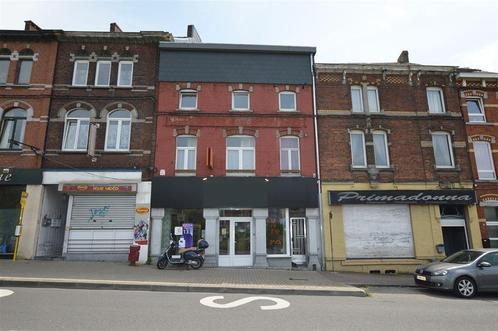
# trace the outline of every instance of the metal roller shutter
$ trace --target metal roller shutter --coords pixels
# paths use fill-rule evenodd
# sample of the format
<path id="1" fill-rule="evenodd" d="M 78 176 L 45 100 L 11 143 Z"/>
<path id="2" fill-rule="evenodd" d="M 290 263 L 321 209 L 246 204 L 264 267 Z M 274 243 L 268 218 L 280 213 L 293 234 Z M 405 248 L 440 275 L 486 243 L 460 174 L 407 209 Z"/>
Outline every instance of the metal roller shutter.
<path id="1" fill-rule="evenodd" d="M 343 213 L 346 253 L 347 258 L 410 258 L 414 257 L 414 251 L 410 212 L 408 205 L 343 205 Z"/>

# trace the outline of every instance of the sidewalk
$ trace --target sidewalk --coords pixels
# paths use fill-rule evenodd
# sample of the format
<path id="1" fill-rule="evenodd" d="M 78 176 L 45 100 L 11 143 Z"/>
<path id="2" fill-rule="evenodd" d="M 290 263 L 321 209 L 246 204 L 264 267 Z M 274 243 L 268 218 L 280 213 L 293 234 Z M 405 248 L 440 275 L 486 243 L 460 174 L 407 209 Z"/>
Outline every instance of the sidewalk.
<path id="1" fill-rule="evenodd" d="M 258 269 L 242 268 L 202 268 L 198 270 L 194 270 L 183 268 L 169 267 L 165 270 L 157 270 L 155 265 L 129 266 L 125 263 L 97 262 L 21 260 L 15 262 L 8 260 L 0 260 L 0 286 L 46 287 L 135 290 L 240 293 L 271 294 L 333 295 L 342 296 L 367 296 L 366 291 L 334 279 L 331 274 L 323 272 Z"/>

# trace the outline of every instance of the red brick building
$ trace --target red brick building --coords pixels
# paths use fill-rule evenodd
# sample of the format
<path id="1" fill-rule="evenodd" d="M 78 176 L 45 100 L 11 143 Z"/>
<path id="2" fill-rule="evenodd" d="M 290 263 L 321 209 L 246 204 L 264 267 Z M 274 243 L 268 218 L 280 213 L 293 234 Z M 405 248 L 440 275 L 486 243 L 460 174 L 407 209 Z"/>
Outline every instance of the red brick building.
<path id="1" fill-rule="evenodd" d="M 496 140 L 498 136 L 498 74 L 473 70 L 460 70 L 457 81 L 460 92 L 461 105 L 466 127 L 469 147 L 468 151 L 472 166 L 472 171 L 475 183 L 475 189 L 478 201 L 478 214 L 484 247 L 498 247 L 498 183 L 496 175 L 496 164 L 498 164 L 498 146 Z"/>
<path id="2" fill-rule="evenodd" d="M 175 226 L 193 224 L 193 239 L 204 237 L 210 244 L 206 257 L 206 263 L 217 266 L 258 266 L 289 267 L 293 264 L 319 267 L 319 233 L 316 160 L 314 142 L 312 58 L 315 48 L 242 45 L 160 43 L 161 57 L 158 94 L 156 157 L 152 199 L 152 255 L 158 254 L 167 243 Z"/>
<path id="3" fill-rule="evenodd" d="M 397 63 L 363 64 L 317 64 L 318 129 L 326 262 L 327 270 L 344 270 L 380 272 L 414 271 L 415 266 L 463 248 L 481 246 L 472 181 L 472 171 L 467 152 L 467 137 L 460 107 L 459 91 L 456 86 L 457 67 L 420 65 L 408 62 L 408 54 L 403 52 Z"/>
<path id="4" fill-rule="evenodd" d="M 61 31 L 43 30 L 31 21 L 25 21 L 25 30 L 0 30 L 0 166 L 2 170 L 0 174 L 0 257 L 11 257 L 14 250 L 15 238 L 14 234 L 20 211 L 21 192 L 27 192 L 27 199 L 24 215 L 24 219 L 30 220 L 38 214 L 40 208 L 42 155 L 44 148 L 46 130 L 51 99 L 52 87 L 57 50 L 57 37 Z M 21 257 L 26 252 L 26 245 L 34 240 L 34 233 L 30 231 L 28 226 L 24 231 L 19 251 Z"/>

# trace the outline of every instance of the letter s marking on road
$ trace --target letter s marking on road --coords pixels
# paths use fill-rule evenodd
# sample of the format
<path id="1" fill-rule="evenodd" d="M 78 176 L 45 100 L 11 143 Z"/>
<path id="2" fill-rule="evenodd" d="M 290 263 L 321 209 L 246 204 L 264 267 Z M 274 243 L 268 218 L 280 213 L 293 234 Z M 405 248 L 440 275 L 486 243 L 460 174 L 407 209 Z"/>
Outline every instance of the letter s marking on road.
<path id="1" fill-rule="evenodd" d="M 246 304 L 254 301 L 261 300 L 273 301 L 275 303 L 272 305 L 260 305 L 261 310 L 275 310 L 288 308 L 291 304 L 287 301 L 279 298 L 269 297 L 258 297 L 256 296 L 239 299 L 232 302 L 224 303 L 217 303 L 213 301 L 219 300 L 223 300 L 225 296 L 211 296 L 200 299 L 200 304 L 213 308 L 223 308 L 221 309 L 230 308 L 235 308 Z"/>

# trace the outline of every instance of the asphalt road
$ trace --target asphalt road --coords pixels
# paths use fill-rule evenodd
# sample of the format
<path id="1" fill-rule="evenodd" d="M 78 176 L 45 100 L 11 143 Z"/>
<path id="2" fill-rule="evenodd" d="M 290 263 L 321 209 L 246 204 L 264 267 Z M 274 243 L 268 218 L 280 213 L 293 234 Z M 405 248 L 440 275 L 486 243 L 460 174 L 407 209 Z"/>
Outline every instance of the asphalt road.
<path id="1" fill-rule="evenodd" d="M 244 299 L 254 295 L 211 293 L 188 293 L 133 291 L 50 289 L 34 288 L 13 288 L 13 294 L 2 297 L 0 289 L 0 330 L 202 330 L 388 330 L 494 330 L 498 324 L 498 294 L 487 295 L 470 300 L 457 299 L 448 294 L 435 293 L 421 289 L 375 289 L 370 297 L 288 296 L 270 296 L 277 298 L 276 302 L 265 299 Z M 209 298 L 202 301 L 220 308 L 214 308 L 202 305 L 199 300 L 211 296 L 224 296 L 224 300 Z M 260 306 L 272 306 L 278 310 L 262 310 Z M 231 305 L 235 308 L 222 308 Z"/>

